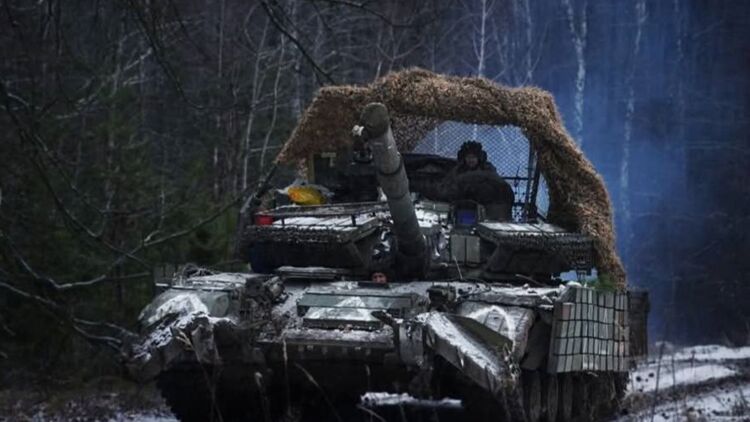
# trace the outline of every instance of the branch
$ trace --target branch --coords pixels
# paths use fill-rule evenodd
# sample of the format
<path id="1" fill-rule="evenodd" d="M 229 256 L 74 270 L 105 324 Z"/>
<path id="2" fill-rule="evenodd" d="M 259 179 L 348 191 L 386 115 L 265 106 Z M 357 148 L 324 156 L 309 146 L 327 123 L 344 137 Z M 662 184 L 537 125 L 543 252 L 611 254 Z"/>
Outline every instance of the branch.
<path id="1" fill-rule="evenodd" d="M 361 10 L 376 17 L 381 20 L 388 25 L 395 28 L 410 28 L 416 26 L 412 24 L 393 23 L 393 21 L 383 14 L 367 7 L 365 4 L 352 1 L 342 0 L 313 0 L 312 3 L 321 2 L 333 4 L 343 5 L 352 8 Z"/>
<path id="2" fill-rule="evenodd" d="M 9 336 L 12 337 L 16 335 L 14 331 L 9 327 L 5 321 L 5 319 L 1 313 L 0 316 L 0 329 L 4 332 Z"/>
<path id="3" fill-rule="evenodd" d="M 102 344 L 110 348 L 115 352 L 119 352 L 122 344 L 122 340 L 109 336 L 105 336 L 95 335 L 88 332 L 77 325 L 73 323 L 72 327 L 74 331 L 83 337 L 87 340 L 95 344 Z"/>
<path id="4" fill-rule="evenodd" d="M 59 312 L 63 310 L 61 306 L 55 302 L 45 298 L 24 291 L 19 289 L 8 283 L 0 279 L 0 287 L 1 287 L 11 292 L 28 300 L 52 309 Z"/>
<path id="5" fill-rule="evenodd" d="M 251 190 L 248 187 L 232 199 L 227 202 L 213 213 L 206 217 L 187 229 L 181 230 L 157 239 L 149 241 L 145 240 L 138 249 L 151 247 L 172 240 L 182 237 L 191 233 L 216 219 L 241 200 Z"/>
<path id="6" fill-rule="evenodd" d="M 142 30 L 143 34 L 154 53 L 154 56 L 167 77 L 180 97 L 184 100 L 186 104 L 195 109 L 201 111 L 209 110 L 220 111 L 228 110 L 234 108 L 238 104 L 234 103 L 223 107 L 215 106 L 207 106 L 194 103 L 188 96 L 176 71 L 168 61 L 164 53 L 164 48 L 157 35 L 154 30 L 150 28 L 145 16 L 135 0 L 124 0 L 128 7 L 132 12 Z"/>
<path id="7" fill-rule="evenodd" d="M 42 281 L 52 288 L 57 291 L 63 291 L 78 288 L 91 286 L 106 281 L 125 280 L 145 277 L 152 275 L 149 271 L 114 277 L 107 276 L 107 274 L 115 267 L 121 264 L 126 255 L 121 256 L 110 264 L 106 269 L 103 274 L 85 281 L 66 283 L 60 283 L 49 277 L 41 274 L 34 269 L 25 259 L 10 238 L 4 234 L 0 232 L 0 239 L 4 239 L 15 258 L 24 270 L 33 278 L 37 280 Z"/>
<path id="8" fill-rule="evenodd" d="M 296 37 L 295 37 L 285 29 L 266 0 L 260 0 L 264 10 L 269 17 L 274 26 L 295 45 L 310 64 L 316 72 L 316 75 L 322 75 L 330 84 L 336 84 L 336 83 L 332 76 L 327 72 L 315 61 Z"/>
<path id="9" fill-rule="evenodd" d="M 4 280 L 0 279 L 0 288 L 3 288 L 23 298 L 36 304 L 49 311 L 59 320 L 67 322 L 70 324 L 74 331 L 92 343 L 97 344 L 103 344 L 118 352 L 123 342 L 123 339 L 105 335 L 99 335 L 93 334 L 80 327 L 79 324 L 94 327 L 103 327 L 114 331 L 123 338 L 135 337 L 135 333 L 113 324 L 106 322 L 97 322 L 81 319 L 67 313 L 65 309 L 55 302 L 50 300 L 21 290 L 8 283 Z"/>
<path id="10" fill-rule="evenodd" d="M 75 323 L 95 328 L 103 328 L 111 330 L 117 333 L 121 339 L 128 338 L 132 338 L 137 336 L 135 333 L 129 330 L 112 323 L 104 321 L 93 321 L 81 319 L 82 318 L 73 317 L 72 319 Z"/>

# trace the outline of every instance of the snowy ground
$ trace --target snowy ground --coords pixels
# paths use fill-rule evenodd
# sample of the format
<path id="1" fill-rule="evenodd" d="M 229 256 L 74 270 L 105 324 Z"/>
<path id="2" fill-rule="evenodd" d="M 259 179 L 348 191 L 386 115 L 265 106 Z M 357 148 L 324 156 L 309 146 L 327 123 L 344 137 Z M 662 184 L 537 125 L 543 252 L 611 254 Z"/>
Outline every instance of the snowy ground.
<path id="1" fill-rule="evenodd" d="M 177 422 L 161 398 L 153 385 L 142 387 L 111 377 L 103 381 L 97 380 L 85 385 L 50 385 L 42 386 L 30 384 L 13 389 L 5 389 L 0 386 L 0 421 L 23 421 L 46 422 L 80 421 L 132 422 L 136 421 L 151 422 Z"/>
<path id="2" fill-rule="evenodd" d="M 667 346 L 662 352 L 661 358 L 657 357 L 661 347 L 655 347 L 656 354 L 630 374 L 629 394 L 625 406 L 627 414 L 619 418 L 618 421 L 704 421 L 722 420 L 727 421 L 750 421 L 750 347 L 734 348 L 713 345 L 711 346 L 694 346 L 671 352 Z"/>

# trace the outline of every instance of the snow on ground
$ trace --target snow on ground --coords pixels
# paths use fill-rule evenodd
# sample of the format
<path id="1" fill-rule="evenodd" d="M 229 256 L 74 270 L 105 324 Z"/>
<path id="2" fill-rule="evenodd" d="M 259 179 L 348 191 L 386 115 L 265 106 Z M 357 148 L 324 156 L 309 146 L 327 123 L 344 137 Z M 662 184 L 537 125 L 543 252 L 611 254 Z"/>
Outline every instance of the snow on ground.
<path id="1" fill-rule="evenodd" d="M 179 420 L 170 414 L 159 412 L 147 411 L 139 412 L 131 411 L 114 415 L 107 418 L 103 418 L 82 413 L 74 416 L 70 415 L 61 416 L 59 415 L 49 415 L 43 411 L 30 417 L 17 415 L 20 419 L 32 422 L 61 422 L 74 420 L 87 421 L 125 422 L 179 422 Z M 10 417 L 9 421 L 14 420 L 16 416 L 6 415 Z M 5 420 L 3 415 L 0 415 L 0 420 Z"/>
<path id="2" fill-rule="evenodd" d="M 647 393 L 659 390 L 664 390 L 679 386 L 702 383 L 708 381 L 721 379 L 736 375 L 737 371 L 726 366 L 718 364 L 693 364 L 682 362 L 675 362 L 673 366 L 670 362 L 663 362 L 662 366 L 653 365 L 649 365 L 638 368 L 630 374 L 630 379 L 629 392 Z"/>
<path id="3" fill-rule="evenodd" d="M 620 418 L 619 421 L 646 421 L 664 422 L 681 421 L 712 421 L 716 420 L 727 421 L 745 421 L 750 420 L 750 382 L 732 386 L 713 389 L 707 392 L 691 396 L 687 395 L 677 399 L 659 403 L 652 407 L 652 401 L 648 401 L 642 410 L 634 414 Z"/>
<path id="4" fill-rule="evenodd" d="M 750 359 L 750 346 L 735 348 L 731 348 L 718 345 L 706 345 L 704 346 L 695 346 L 684 348 L 675 353 L 674 356 L 674 360 L 710 360 L 714 361 L 721 360 L 733 360 Z"/>
<path id="5" fill-rule="evenodd" d="M 730 421 L 750 421 L 750 347 L 732 348 L 715 345 L 706 345 L 683 348 L 663 355 L 661 359 L 654 356 L 630 373 L 629 394 L 624 403 L 629 415 L 620 417 L 617 421 L 711 421 L 715 420 Z"/>
<path id="6" fill-rule="evenodd" d="M 12 390 L 0 385 L 0 422 L 11 421 L 56 422 L 81 421 L 102 422 L 177 422 L 153 384 L 139 385 L 122 380 L 118 377 L 104 376 L 86 383 L 76 382 L 67 382 L 60 380 L 58 384 L 51 384 L 44 385 L 31 383 Z"/>
<path id="7" fill-rule="evenodd" d="M 171 415 L 148 412 L 129 412 L 127 413 L 119 414 L 109 419 L 109 422 L 176 422 L 180 422 L 177 418 Z"/>
<path id="8" fill-rule="evenodd" d="M 0 412 L 0 421 L 14 421 L 19 420 L 34 422 L 56 422 L 79 421 L 126 422 L 180 422 L 177 418 L 173 416 L 169 410 L 163 408 L 157 409 L 129 410 L 117 409 L 117 404 L 109 403 L 109 408 L 104 409 L 93 406 L 78 405 L 74 402 L 70 402 L 62 408 L 49 409 L 43 404 L 37 406 L 36 410 L 29 413 L 26 409 L 8 413 Z"/>

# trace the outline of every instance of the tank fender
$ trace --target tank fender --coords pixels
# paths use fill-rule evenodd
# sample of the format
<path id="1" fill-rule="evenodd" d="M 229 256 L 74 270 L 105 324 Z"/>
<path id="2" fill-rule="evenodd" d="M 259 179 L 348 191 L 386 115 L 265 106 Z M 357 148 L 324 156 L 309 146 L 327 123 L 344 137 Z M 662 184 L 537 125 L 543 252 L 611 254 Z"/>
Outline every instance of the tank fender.
<path id="1" fill-rule="evenodd" d="M 234 324 L 227 319 L 209 317 L 204 311 L 186 313 L 172 318 L 166 318 L 160 321 L 150 333 L 129 346 L 126 350 L 125 360 L 128 371 L 134 379 L 142 381 L 151 380 L 161 372 L 169 369 L 174 363 L 185 359 L 208 364 L 217 364 L 221 362 L 214 337 L 214 329 L 217 324 L 224 323 Z"/>
<path id="2" fill-rule="evenodd" d="M 520 361 L 526 352 L 529 334 L 536 317 L 536 313 L 533 309 L 515 306 L 508 306 L 475 301 L 465 301 L 460 304 L 456 311 L 458 315 L 474 321 L 492 333 L 492 335 L 484 334 L 488 341 L 493 341 L 494 336 L 500 337 L 496 341 L 504 341 L 505 345 L 510 348 L 512 356 L 516 362 Z"/>
<path id="3" fill-rule="evenodd" d="M 211 364 L 216 364 L 221 362 L 215 336 L 216 327 L 228 329 L 222 325 L 236 326 L 235 321 L 227 316 L 230 310 L 231 301 L 229 292 L 179 289 L 174 288 L 166 291 L 159 296 L 141 313 L 140 321 L 144 331 L 142 336 L 125 348 L 126 367 L 133 378 L 144 381 L 152 379 L 161 372 L 168 369 L 176 362 L 188 360 Z"/>
<path id="4" fill-rule="evenodd" d="M 177 315 L 183 315 L 194 312 L 202 312 L 208 315 L 216 317 L 223 317 L 227 315 L 230 309 L 231 301 L 229 293 L 224 291 L 213 291 L 178 289 L 174 288 L 165 291 L 158 296 L 148 305 L 143 309 L 139 316 L 139 321 L 143 329 L 156 325 L 165 319 L 172 318 Z"/>

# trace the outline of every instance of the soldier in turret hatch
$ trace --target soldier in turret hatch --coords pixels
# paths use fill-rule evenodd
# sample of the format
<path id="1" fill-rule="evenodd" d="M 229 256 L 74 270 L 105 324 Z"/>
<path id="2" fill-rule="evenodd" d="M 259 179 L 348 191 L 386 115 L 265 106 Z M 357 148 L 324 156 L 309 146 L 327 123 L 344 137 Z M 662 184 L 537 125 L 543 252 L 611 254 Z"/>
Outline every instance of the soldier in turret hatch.
<path id="1" fill-rule="evenodd" d="M 385 272 L 381 271 L 373 271 L 370 276 L 371 282 L 384 285 L 388 283 L 388 278 Z"/>
<path id="2" fill-rule="evenodd" d="M 468 141 L 463 143 L 457 154 L 458 163 L 454 171 L 457 173 L 463 173 L 469 171 L 491 171 L 496 172 L 496 167 L 487 161 L 487 155 L 483 148 L 481 143 L 474 141 Z"/>
<path id="3" fill-rule="evenodd" d="M 496 167 L 487 161 L 487 154 L 484 150 L 481 143 L 474 141 L 467 141 L 461 147 L 457 156 L 458 162 L 444 180 L 444 185 L 452 200 L 472 200 L 484 205 L 488 219 L 503 221 L 511 220 L 514 197 L 513 191 L 509 184 L 497 174 Z"/>

